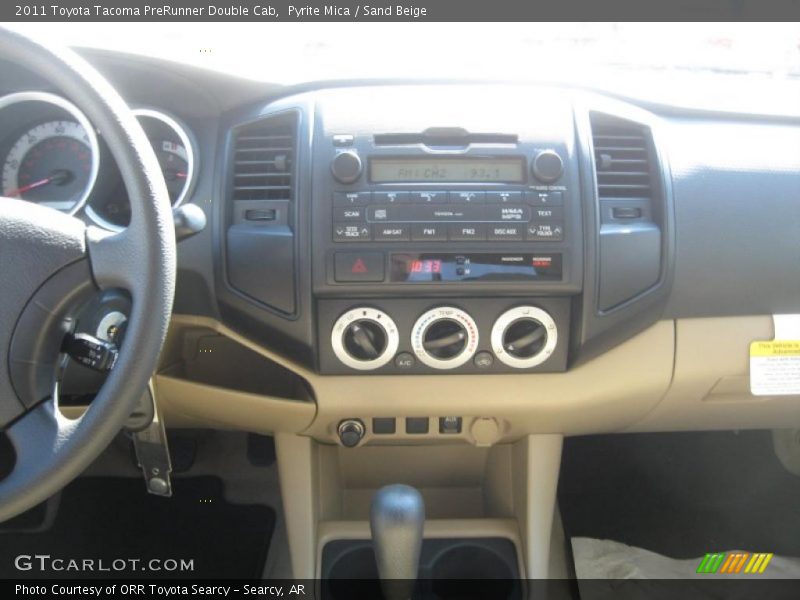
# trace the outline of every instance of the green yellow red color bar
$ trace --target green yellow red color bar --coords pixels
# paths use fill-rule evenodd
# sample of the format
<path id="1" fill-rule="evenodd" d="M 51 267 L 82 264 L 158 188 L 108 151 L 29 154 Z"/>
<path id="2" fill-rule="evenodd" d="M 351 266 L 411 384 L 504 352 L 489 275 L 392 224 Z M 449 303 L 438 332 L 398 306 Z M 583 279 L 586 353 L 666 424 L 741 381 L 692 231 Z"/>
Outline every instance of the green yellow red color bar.
<path id="1" fill-rule="evenodd" d="M 738 574 L 742 573 L 749 574 L 763 574 L 774 555 L 774 553 L 766 553 L 732 552 L 730 553 L 707 553 L 702 560 L 696 571 L 697 573 L 706 574 Z"/>

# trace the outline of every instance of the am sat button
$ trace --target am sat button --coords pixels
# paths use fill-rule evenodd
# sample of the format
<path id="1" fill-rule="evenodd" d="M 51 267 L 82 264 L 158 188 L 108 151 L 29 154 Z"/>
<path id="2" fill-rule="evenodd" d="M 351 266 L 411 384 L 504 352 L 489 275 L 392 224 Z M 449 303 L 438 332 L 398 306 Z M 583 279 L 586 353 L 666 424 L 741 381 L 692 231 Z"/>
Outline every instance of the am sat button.
<path id="1" fill-rule="evenodd" d="M 374 238 L 377 241 L 409 241 L 410 230 L 408 225 L 404 224 L 377 224 L 373 226 Z"/>
<path id="2" fill-rule="evenodd" d="M 384 280 L 384 254 L 380 252 L 336 252 L 334 259 L 334 281 L 345 283 L 354 282 L 380 282 Z"/>

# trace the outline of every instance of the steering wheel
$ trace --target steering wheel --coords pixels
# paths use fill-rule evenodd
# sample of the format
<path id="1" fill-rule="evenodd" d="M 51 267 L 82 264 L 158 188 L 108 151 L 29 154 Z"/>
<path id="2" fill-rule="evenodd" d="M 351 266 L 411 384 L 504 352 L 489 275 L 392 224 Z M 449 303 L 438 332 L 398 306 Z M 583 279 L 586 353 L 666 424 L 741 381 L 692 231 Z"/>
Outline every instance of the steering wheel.
<path id="1" fill-rule="evenodd" d="M 175 234 L 168 193 L 159 165 L 147 137 L 121 97 L 103 77 L 73 51 L 52 48 L 17 33 L 0 28 L 0 56 L 39 75 L 71 99 L 102 134 L 120 170 L 131 203 L 131 223 L 122 233 L 110 234 L 57 211 L 20 200 L 0 198 L 0 354 L 4 359 L 0 365 L 0 428 L 12 444 L 16 458 L 11 472 L 0 481 L 0 523 L 47 499 L 77 476 L 107 447 L 136 406 L 154 372 L 170 318 L 175 280 Z M 109 288 L 124 289 L 131 295 L 132 307 L 124 343 L 105 383 L 82 418 L 67 420 L 56 408 L 54 390 L 61 343 L 74 321 L 75 312 L 90 294 Z"/>

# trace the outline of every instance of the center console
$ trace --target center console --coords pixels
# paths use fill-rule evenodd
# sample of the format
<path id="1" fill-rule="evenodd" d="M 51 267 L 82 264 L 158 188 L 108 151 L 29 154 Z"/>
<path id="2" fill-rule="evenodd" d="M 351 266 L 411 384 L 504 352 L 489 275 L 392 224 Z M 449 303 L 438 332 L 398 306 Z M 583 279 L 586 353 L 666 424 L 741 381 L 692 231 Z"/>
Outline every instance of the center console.
<path id="1" fill-rule="evenodd" d="M 525 111 L 531 118 L 525 122 L 508 117 L 521 109 L 513 96 L 495 98 L 493 105 L 480 98 L 465 98 L 460 87 L 407 90 L 402 104 L 396 90 L 374 90 L 368 96 L 333 90 L 322 95 L 316 104 L 312 225 L 314 243 L 313 284 L 317 301 L 319 366 L 322 373 L 459 373 L 548 372 L 565 370 L 570 329 L 570 297 L 581 291 L 582 226 L 572 110 L 555 95 L 543 93 Z"/>

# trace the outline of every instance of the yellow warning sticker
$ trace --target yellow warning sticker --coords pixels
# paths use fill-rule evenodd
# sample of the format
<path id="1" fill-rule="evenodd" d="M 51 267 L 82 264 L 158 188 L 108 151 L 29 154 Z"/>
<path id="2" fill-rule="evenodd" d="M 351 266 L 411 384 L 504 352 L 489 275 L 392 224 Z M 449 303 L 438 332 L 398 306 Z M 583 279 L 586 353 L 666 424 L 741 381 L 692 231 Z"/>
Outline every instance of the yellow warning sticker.
<path id="1" fill-rule="evenodd" d="M 750 381 L 751 393 L 755 395 L 800 395 L 800 340 L 753 341 L 750 346 Z"/>
<path id="2" fill-rule="evenodd" d="M 774 340 L 772 341 L 760 341 L 752 342 L 750 346 L 750 356 L 766 357 L 771 356 L 800 356 L 800 340 Z"/>

